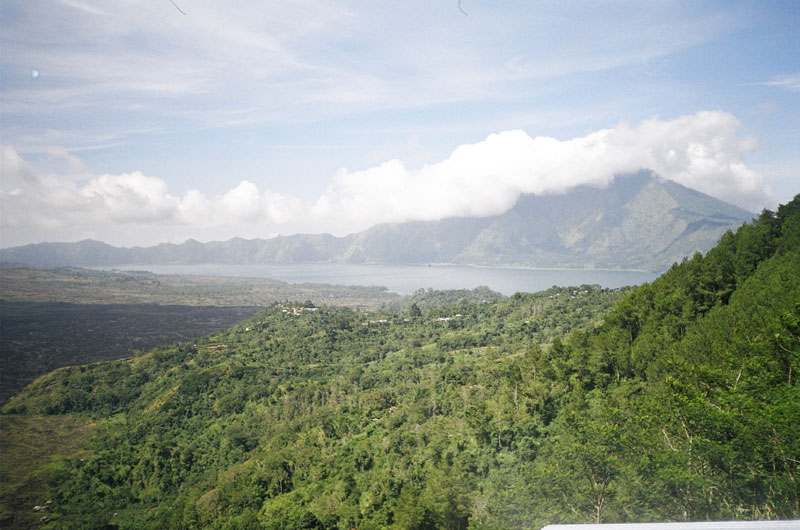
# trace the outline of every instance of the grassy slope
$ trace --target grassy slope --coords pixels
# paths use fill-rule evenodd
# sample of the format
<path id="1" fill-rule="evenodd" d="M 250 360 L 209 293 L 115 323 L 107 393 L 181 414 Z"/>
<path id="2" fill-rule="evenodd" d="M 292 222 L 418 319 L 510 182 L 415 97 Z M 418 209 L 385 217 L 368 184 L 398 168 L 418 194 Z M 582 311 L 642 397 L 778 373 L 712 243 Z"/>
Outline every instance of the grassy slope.
<path id="1" fill-rule="evenodd" d="M 41 523 L 41 518 L 49 513 L 46 509 L 40 513 L 34 510 L 35 505 L 45 505 L 48 500 L 46 478 L 50 470 L 63 459 L 85 458 L 89 456 L 88 443 L 96 422 L 85 416 L 74 415 L 54 416 L 32 415 L 1 415 L 0 420 L 0 445 L 3 449 L 0 464 L 0 525 L 4 528 L 31 528 Z"/>

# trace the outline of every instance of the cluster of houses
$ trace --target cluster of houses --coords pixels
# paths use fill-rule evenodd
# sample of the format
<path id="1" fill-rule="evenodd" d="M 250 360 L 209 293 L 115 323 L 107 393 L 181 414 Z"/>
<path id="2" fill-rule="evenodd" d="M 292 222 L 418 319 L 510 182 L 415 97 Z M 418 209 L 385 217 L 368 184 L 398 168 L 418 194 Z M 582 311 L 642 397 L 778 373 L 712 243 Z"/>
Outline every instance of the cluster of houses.
<path id="1" fill-rule="evenodd" d="M 298 316 L 306 312 L 315 312 L 319 309 L 315 307 L 293 307 L 289 309 L 283 309 L 282 312 L 286 314 L 289 314 L 293 316 Z"/>
<path id="2" fill-rule="evenodd" d="M 366 321 L 361 324 L 364 326 L 370 326 L 375 325 L 388 324 L 392 322 L 387 319 L 379 319 L 377 320 L 372 320 Z M 432 320 L 435 322 L 448 322 L 456 318 L 460 318 L 464 315 L 458 314 L 451 317 L 439 317 Z M 405 317 L 402 322 L 406 323 L 411 322 L 411 319 Z"/>
<path id="3" fill-rule="evenodd" d="M 571 298 L 575 298 L 579 295 L 587 294 L 589 290 L 583 290 L 577 291 L 579 290 L 573 290 L 571 294 Z M 549 295 L 548 298 L 552 299 L 555 297 L 559 297 L 561 293 L 557 293 L 554 295 Z"/>
<path id="4" fill-rule="evenodd" d="M 319 309 L 315 307 L 293 307 L 281 309 L 284 314 L 295 316 L 299 316 L 306 312 L 315 312 Z M 391 323 L 389 319 L 378 319 L 376 320 L 370 320 L 363 323 L 362 325 L 367 326 L 374 325 L 387 324 Z M 454 319 L 463 317 L 463 314 L 457 314 L 451 317 L 439 317 L 432 320 L 436 322 L 448 322 Z M 402 322 L 411 322 L 410 318 L 404 318 Z M 246 328 L 245 331 L 250 331 L 252 328 Z"/>
<path id="5" fill-rule="evenodd" d="M 379 319 L 377 320 L 370 320 L 363 323 L 362 325 L 366 326 L 384 324 L 388 324 L 390 320 L 386 319 Z M 409 321 L 408 319 L 404 319 L 404 321 Z"/>

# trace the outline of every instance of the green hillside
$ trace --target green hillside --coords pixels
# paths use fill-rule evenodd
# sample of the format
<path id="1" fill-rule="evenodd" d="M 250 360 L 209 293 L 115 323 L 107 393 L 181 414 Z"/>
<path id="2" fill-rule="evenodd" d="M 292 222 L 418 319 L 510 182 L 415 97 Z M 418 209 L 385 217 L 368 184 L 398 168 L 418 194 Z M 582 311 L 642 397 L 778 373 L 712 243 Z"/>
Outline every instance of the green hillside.
<path id="1" fill-rule="evenodd" d="M 623 293 L 587 286 L 430 308 L 420 303 L 403 312 L 380 313 L 273 305 L 247 322 L 194 343 L 162 348 L 134 359 L 60 369 L 38 379 L 3 407 L 3 453 L 15 457 L 17 479 L 3 488 L 3 527 L 86 528 L 482 528 L 536 528 L 558 522 L 800 518 L 800 241 L 800 195 L 794 201 L 723 237 L 716 249 L 675 266 L 654 282 Z M 77 433 L 46 454 L 32 450 L 47 424 Z M 47 508 L 34 512 L 30 499 Z"/>

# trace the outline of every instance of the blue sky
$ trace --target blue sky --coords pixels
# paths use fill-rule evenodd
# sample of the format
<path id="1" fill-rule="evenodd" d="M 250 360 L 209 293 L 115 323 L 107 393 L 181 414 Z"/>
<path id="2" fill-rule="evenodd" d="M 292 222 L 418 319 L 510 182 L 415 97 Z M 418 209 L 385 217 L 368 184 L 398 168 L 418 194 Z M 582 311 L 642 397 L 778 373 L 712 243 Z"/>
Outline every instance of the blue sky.
<path id="1" fill-rule="evenodd" d="M 93 238 L 124 246 L 174 242 L 309 232 L 347 233 L 381 222 L 501 213 L 522 193 L 561 193 L 578 184 L 604 185 L 617 173 L 648 167 L 668 178 L 755 211 L 790 200 L 800 187 L 800 1 L 463 1 L 345 2 L 320 0 L 255 2 L 210 0 L 98 0 L 7 0 L 0 4 L 2 177 L 0 195 L 3 246 Z"/>

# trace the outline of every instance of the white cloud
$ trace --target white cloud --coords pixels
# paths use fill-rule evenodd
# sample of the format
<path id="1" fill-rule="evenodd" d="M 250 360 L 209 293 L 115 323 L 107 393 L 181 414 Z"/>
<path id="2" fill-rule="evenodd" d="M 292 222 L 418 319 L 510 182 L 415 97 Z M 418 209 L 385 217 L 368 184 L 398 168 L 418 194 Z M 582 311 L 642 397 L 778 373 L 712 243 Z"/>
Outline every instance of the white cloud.
<path id="1" fill-rule="evenodd" d="M 117 175 L 104 175 L 90 180 L 77 190 L 79 195 L 74 202 L 88 207 L 91 211 L 99 213 L 108 221 L 119 223 L 140 222 L 169 222 L 175 218 L 179 199 L 169 194 L 166 182 L 158 178 L 146 176 L 139 172 Z"/>
<path id="2" fill-rule="evenodd" d="M 792 74 L 775 76 L 771 80 L 764 83 L 763 84 L 767 86 L 773 86 L 783 88 L 792 91 L 800 91 L 800 73 L 796 73 Z"/>
<path id="3" fill-rule="evenodd" d="M 282 224 L 292 221 L 302 209 L 302 202 L 295 198 L 268 191 L 261 192 L 255 184 L 243 180 L 241 183 L 218 199 L 213 209 L 213 218 L 217 224 L 226 224 L 232 222 L 245 224 L 252 223 L 261 223 Z"/>
<path id="4" fill-rule="evenodd" d="M 121 137 L 132 119 L 145 128 L 157 123 L 181 130 L 228 125 L 237 107 L 252 109 L 246 116 L 236 116 L 235 123 L 303 122 L 329 116 L 470 101 L 501 100 L 530 91 L 526 83 L 638 64 L 692 47 L 729 30 L 734 23 L 723 14 L 705 15 L 676 8 L 655 11 L 636 2 L 626 2 L 626 18 L 609 15 L 605 6 L 539 6 L 535 9 L 516 9 L 506 5 L 476 6 L 472 17 L 463 17 L 453 4 L 436 5 L 418 0 L 391 7 L 324 0 L 254 2 L 197 0 L 178 4 L 189 14 L 183 16 L 168 2 L 129 1 L 110 4 L 101 0 L 62 0 L 58 2 L 4 3 L 4 63 L 7 81 L 4 93 L 3 114 L 25 118 L 27 129 L 41 137 L 41 116 L 64 117 L 58 127 L 78 135 L 89 123 L 107 134 Z M 29 81 L 31 67 L 42 74 L 35 84 Z"/>
<path id="5" fill-rule="evenodd" d="M 257 237 L 261 231 L 253 229 L 279 225 L 301 210 L 298 200 L 268 191 L 260 192 L 254 184 L 244 181 L 222 196 L 208 197 L 196 189 L 179 196 L 171 194 L 165 181 L 156 177 L 147 176 L 138 171 L 117 175 L 106 174 L 77 180 L 73 175 L 50 173 L 25 161 L 13 147 L 4 145 L 1 159 L 3 179 L 0 188 L 3 247 L 36 241 L 71 240 L 94 238 L 117 244 L 129 245 L 134 244 L 147 245 L 174 238 L 175 234 L 189 234 L 195 237 L 217 233 L 227 237 L 244 234 Z M 76 158 L 69 154 L 67 161 L 76 162 Z"/>
<path id="6" fill-rule="evenodd" d="M 743 155 L 756 146 L 752 137 L 740 140 L 736 134 L 742 125 L 730 114 L 712 111 L 694 114 L 667 121 L 654 118 L 635 126 L 624 124 L 566 141 L 545 137 L 531 137 L 520 129 L 491 135 L 482 142 L 458 147 L 447 160 L 410 171 L 397 159 L 363 171 L 341 170 L 315 206 L 315 213 L 320 216 L 341 215 L 354 224 L 363 226 L 376 221 L 403 221 L 411 219 L 436 219 L 446 216 L 471 216 L 499 214 L 511 207 L 521 193 L 549 194 L 562 192 L 581 184 L 604 186 L 617 174 L 648 168 L 670 180 L 751 209 L 758 209 L 770 194 L 760 174 L 747 167 Z"/>
<path id="7" fill-rule="evenodd" d="M 670 120 L 652 118 L 635 126 L 624 123 L 577 138 L 563 141 L 547 137 L 532 137 L 520 129 L 490 135 L 482 142 L 458 146 L 446 160 L 413 170 L 397 159 L 361 171 L 340 170 L 313 203 L 263 189 L 246 180 L 219 196 L 209 197 L 195 189 L 178 196 L 171 194 L 165 181 L 139 172 L 94 176 L 79 181 L 72 176 L 49 173 L 26 162 L 14 149 L 6 145 L 2 151 L 3 182 L 0 191 L 5 246 L 35 240 L 74 239 L 90 235 L 119 244 L 151 244 L 188 233 L 195 237 L 263 237 L 270 233 L 304 231 L 341 233 L 363 229 L 375 223 L 437 219 L 453 216 L 481 216 L 499 214 L 511 207 L 522 193 L 547 194 L 562 193 L 578 185 L 604 186 L 617 174 L 648 168 L 668 179 L 756 211 L 768 202 L 770 192 L 760 174 L 747 166 L 743 155 L 757 146 L 756 138 L 736 136 L 742 126 L 734 116 L 720 111 L 704 111 Z M 51 149 L 51 153 L 63 154 L 71 167 L 83 168 L 77 157 Z M 129 239 L 134 226 L 141 231 L 137 240 L 120 240 L 120 234 Z"/>

